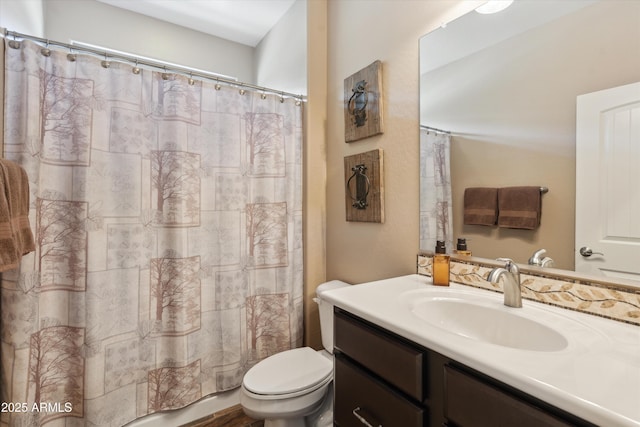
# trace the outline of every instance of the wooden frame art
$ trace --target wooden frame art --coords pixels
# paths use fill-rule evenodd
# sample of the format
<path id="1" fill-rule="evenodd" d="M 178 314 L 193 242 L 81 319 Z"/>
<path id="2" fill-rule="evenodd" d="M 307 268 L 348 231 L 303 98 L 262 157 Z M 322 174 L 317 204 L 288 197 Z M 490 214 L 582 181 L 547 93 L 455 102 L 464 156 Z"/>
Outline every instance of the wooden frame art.
<path id="1" fill-rule="evenodd" d="M 382 94 L 381 61 L 377 60 L 373 63 L 345 79 L 344 84 L 344 106 L 345 128 L 345 142 L 352 142 L 378 134 L 383 133 L 383 109 Z"/>
<path id="2" fill-rule="evenodd" d="M 384 223 L 384 196 L 383 173 L 383 153 L 382 148 L 350 156 L 344 157 L 345 193 L 346 221 Z"/>

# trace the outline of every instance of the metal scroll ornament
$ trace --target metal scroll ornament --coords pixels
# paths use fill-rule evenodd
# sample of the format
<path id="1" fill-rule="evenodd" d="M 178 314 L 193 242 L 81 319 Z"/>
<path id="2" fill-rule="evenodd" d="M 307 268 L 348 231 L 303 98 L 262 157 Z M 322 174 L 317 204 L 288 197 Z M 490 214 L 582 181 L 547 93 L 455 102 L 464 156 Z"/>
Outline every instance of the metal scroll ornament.
<path id="1" fill-rule="evenodd" d="M 354 172 L 353 173 L 347 182 L 346 188 L 350 198 L 353 200 L 352 206 L 357 209 L 362 210 L 366 209 L 368 205 L 367 199 L 370 189 L 370 182 L 365 173 L 367 169 L 364 164 L 359 164 L 350 169 Z M 355 198 L 351 189 L 351 182 L 355 179 Z"/>
<path id="2" fill-rule="evenodd" d="M 366 109 L 368 101 L 368 95 L 366 89 L 367 82 L 364 80 L 360 80 L 352 90 L 353 93 L 348 102 L 348 108 L 349 112 L 353 117 L 356 127 L 360 127 L 364 126 L 367 118 Z"/>

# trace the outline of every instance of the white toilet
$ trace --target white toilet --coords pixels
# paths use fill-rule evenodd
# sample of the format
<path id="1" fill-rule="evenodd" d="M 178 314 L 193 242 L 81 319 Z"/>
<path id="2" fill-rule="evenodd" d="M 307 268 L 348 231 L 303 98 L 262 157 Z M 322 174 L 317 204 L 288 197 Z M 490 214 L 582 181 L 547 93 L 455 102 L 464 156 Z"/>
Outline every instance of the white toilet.
<path id="1" fill-rule="evenodd" d="M 332 426 L 331 395 L 330 388 L 333 377 L 333 305 L 322 300 L 322 293 L 332 289 L 349 286 L 346 282 L 332 281 L 320 285 L 316 290 L 317 299 L 313 299 L 319 306 L 321 333 L 324 350 L 316 351 L 309 347 L 298 348 L 275 354 L 259 362 L 246 373 L 241 386 L 240 401 L 244 411 L 249 417 L 265 421 L 264 427 L 315 427 Z"/>

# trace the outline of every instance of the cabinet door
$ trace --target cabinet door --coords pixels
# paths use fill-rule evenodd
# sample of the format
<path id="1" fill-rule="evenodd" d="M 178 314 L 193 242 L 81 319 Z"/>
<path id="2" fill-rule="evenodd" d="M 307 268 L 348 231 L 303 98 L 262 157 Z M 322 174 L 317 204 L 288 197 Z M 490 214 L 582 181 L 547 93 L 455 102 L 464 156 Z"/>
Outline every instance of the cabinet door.
<path id="1" fill-rule="evenodd" d="M 338 353 L 335 356 L 335 368 L 334 385 L 335 389 L 334 420 L 335 425 L 341 427 L 362 427 L 368 424 L 374 427 L 382 426 L 387 427 L 425 427 L 426 416 L 424 409 L 412 403 L 390 388 L 351 362 L 344 356 Z"/>
<path id="2" fill-rule="evenodd" d="M 334 318 L 334 333 L 335 347 L 346 355 L 399 389 L 420 402 L 426 398 L 426 364 L 424 360 L 426 356 L 425 351 L 386 333 L 362 321 L 340 311 L 336 311 Z"/>
<path id="3" fill-rule="evenodd" d="M 499 426 L 538 427 L 567 427 L 576 425 L 565 421 L 544 410 L 474 377 L 452 366 L 445 366 L 445 416 L 449 422 L 460 427 L 495 427 Z"/>

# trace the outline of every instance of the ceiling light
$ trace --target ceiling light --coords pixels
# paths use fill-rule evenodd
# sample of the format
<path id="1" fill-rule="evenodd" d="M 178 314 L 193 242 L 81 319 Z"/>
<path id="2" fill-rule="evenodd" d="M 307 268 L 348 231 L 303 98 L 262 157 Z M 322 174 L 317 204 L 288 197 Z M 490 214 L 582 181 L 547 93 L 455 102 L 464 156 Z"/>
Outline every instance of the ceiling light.
<path id="1" fill-rule="evenodd" d="M 491 14 L 499 12 L 505 9 L 510 6 L 513 2 L 513 0 L 490 0 L 481 6 L 475 9 L 477 13 L 486 14 Z"/>

